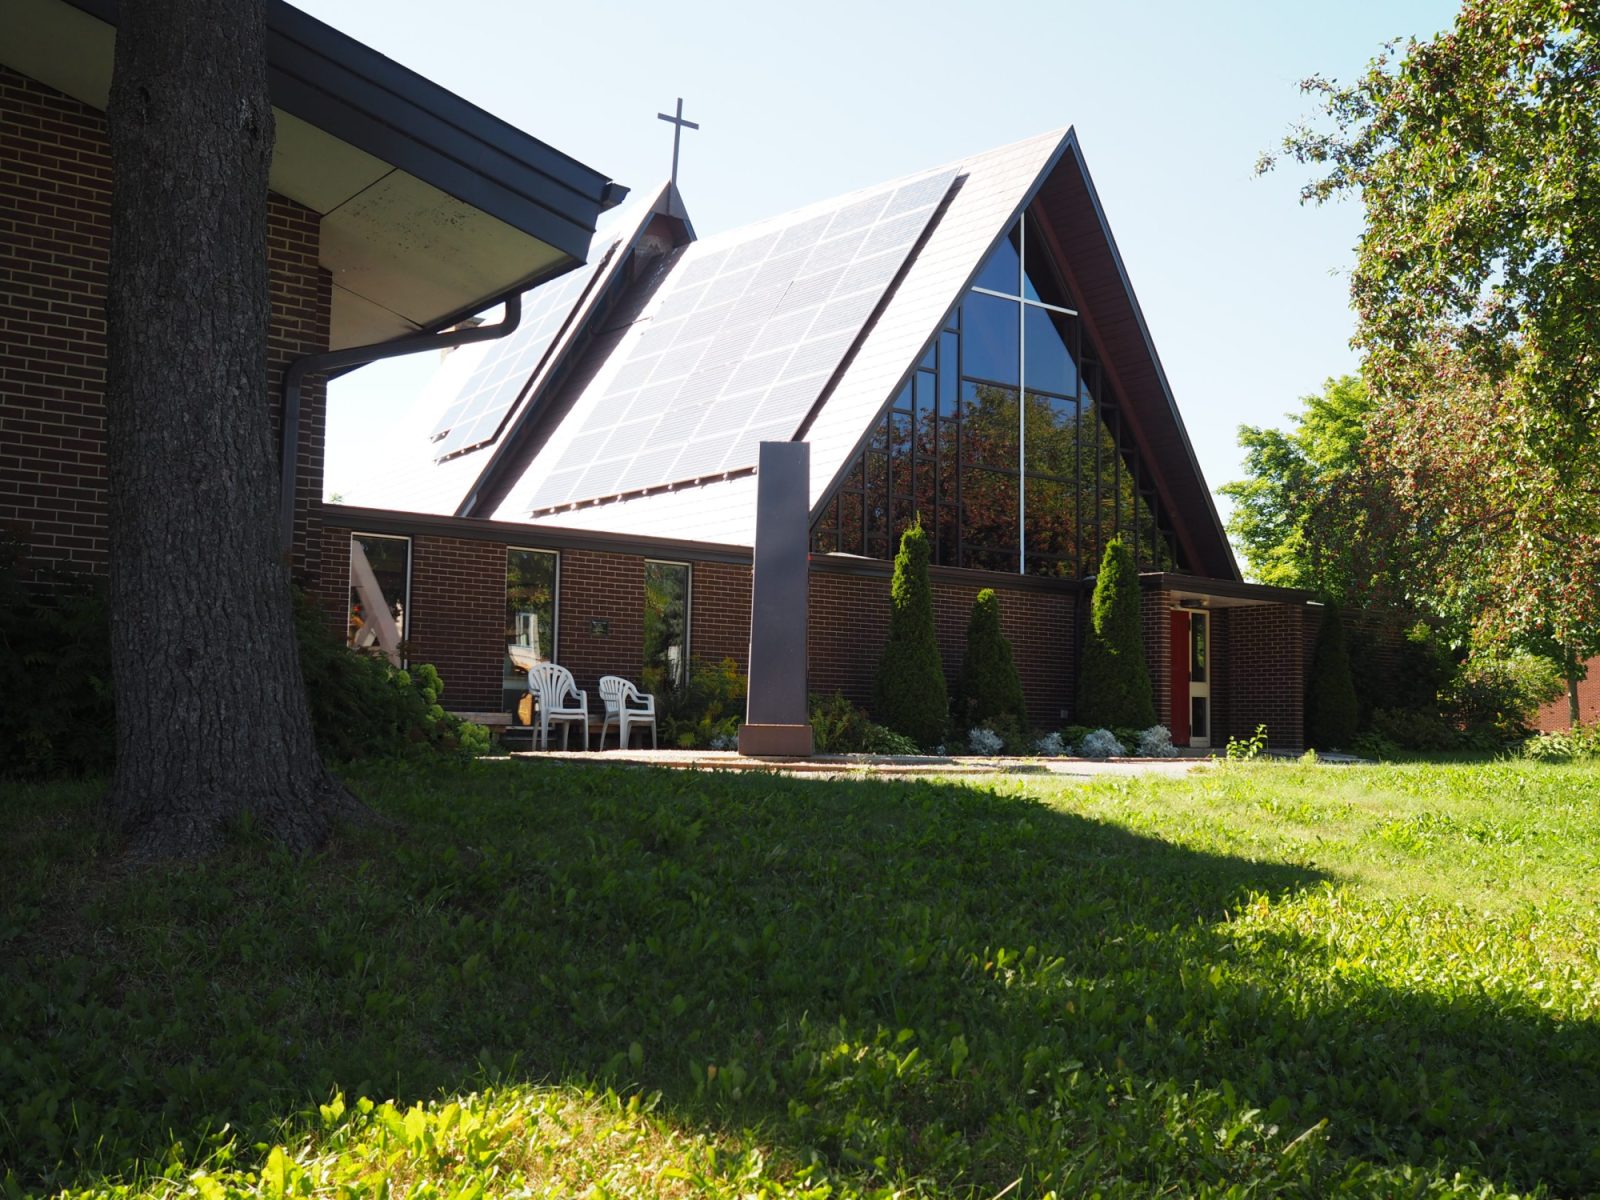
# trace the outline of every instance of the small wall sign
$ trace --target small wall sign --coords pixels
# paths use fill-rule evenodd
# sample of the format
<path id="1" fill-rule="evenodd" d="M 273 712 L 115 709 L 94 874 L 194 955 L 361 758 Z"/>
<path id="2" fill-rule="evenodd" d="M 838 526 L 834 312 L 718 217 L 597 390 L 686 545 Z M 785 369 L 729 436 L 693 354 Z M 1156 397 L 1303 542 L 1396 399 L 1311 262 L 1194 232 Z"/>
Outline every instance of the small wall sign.
<path id="1" fill-rule="evenodd" d="M 591 619 L 590 624 L 591 636 L 600 637 L 609 637 L 609 620 L 605 619 Z"/>

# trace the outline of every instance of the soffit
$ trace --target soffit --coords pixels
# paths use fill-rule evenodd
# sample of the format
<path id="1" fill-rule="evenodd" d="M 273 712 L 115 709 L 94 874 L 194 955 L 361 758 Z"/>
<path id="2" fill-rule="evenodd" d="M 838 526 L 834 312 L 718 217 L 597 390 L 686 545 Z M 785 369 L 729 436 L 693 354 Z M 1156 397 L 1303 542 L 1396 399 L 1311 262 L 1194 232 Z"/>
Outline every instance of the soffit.
<path id="1" fill-rule="evenodd" d="M 322 263 L 335 275 L 330 348 L 364 344 L 430 328 L 577 262 L 599 211 L 620 191 L 573 162 L 284 4 L 271 5 L 268 36 L 277 138 L 269 178 L 271 190 L 323 215 Z M 80 0 L 100 16 L 61 0 L 5 0 L 0 6 L 0 62 L 103 112 L 108 98 L 115 34 L 106 0 Z M 465 161 L 452 161 L 411 130 L 397 134 L 358 106 L 371 92 L 415 110 L 419 123 L 434 121 L 427 134 L 460 149 Z M 336 96 L 318 91 L 316 71 L 338 69 L 335 54 L 363 55 L 359 68 L 386 76 L 377 83 L 363 75 Z M 388 154 L 383 158 L 282 107 L 280 99 L 307 113 L 320 112 Z M 382 91 L 394 78 L 414 86 L 415 95 L 392 97 Z M 475 119 L 483 126 L 479 138 L 459 137 L 458 123 Z M 430 171 L 466 195 L 465 200 L 418 174 Z M 525 147 L 540 160 L 538 168 L 516 158 Z M 327 44 L 306 50 L 307 38 L 319 38 Z M 435 117 L 431 106 L 449 110 L 449 119 Z M 404 158 L 416 171 L 403 169 L 390 158 Z M 279 60 L 295 55 L 295 72 Z"/>

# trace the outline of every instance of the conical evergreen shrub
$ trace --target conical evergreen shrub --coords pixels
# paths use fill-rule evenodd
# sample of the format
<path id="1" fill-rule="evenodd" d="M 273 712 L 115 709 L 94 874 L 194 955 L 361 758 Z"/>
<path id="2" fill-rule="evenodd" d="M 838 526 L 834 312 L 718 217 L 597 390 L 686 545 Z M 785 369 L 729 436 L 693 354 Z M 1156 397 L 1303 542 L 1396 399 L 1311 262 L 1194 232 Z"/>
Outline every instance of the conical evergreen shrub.
<path id="1" fill-rule="evenodd" d="M 944 740 L 950 707 L 935 631 L 931 590 L 928 577 L 929 546 L 919 520 L 904 531 L 895 561 L 891 589 L 891 608 L 888 639 L 880 663 L 876 684 L 875 710 L 878 722 L 911 738 L 923 747 L 930 747 Z"/>
<path id="2" fill-rule="evenodd" d="M 1150 679 L 1143 644 L 1138 576 L 1132 553 L 1120 538 L 1113 538 L 1105 549 L 1091 602 L 1090 626 L 1086 634 L 1078 681 L 1077 724 L 1096 727 L 1146 729 L 1156 724 Z"/>
<path id="3" fill-rule="evenodd" d="M 960 680 L 960 692 L 965 722 L 975 725 L 994 719 L 1013 718 L 1019 723 L 1026 725 L 1025 700 L 1009 642 L 1001 630 L 999 602 L 994 590 L 986 588 L 978 593 L 972 608 L 967 634 L 967 642 Z"/>
<path id="4" fill-rule="evenodd" d="M 1355 736 L 1358 722 L 1358 704 L 1348 655 L 1345 648 L 1343 623 L 1336 605 L 1329 603 L 1324 607 L 1323 618 L 1307 682 L 1306 707 L 1307 738 L 1311 745 L 1319 749 L 1349 748 Z"/>

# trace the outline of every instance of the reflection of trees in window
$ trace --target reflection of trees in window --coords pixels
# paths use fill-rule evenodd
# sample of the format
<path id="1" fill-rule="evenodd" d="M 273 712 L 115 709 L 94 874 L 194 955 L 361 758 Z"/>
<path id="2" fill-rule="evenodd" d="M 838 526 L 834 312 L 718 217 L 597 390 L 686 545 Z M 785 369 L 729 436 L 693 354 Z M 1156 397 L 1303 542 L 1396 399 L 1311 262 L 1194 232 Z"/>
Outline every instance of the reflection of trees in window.
<path id="1" fill-rule="evenodd" d="M 526 678 L 529 668 L 536 663 L 555 660 L 558 554 L 549 551 L 509 548 L 507 552 L 506 585 L 506 632 L 507 654 L 504 662 L 503 685 L 508 705 L 514 706 L 526 691 Z"/>
<path id="2" fill-rule="evenodd" d="M 890 557 L 904 527 L 920 512 L 937 563 L 1071 578 L 1096 569 L 1106 543 L 1119 531 L 1133 544 L 1139 563 L 1168 570 L 1175 565 L 1170 532 L 1159 517 L 1153 482 L 1140 463 L 1093 355 L 1080 348 L 1082 333 L 1070 299 L 1039 238 L 1018 225 L 984 264 L 973 289 L 867 435 L 864 447 L 813 525 L 812 551 Z"/>
<path id="3" fill-rule="evenodd" d="M 690 569 L 687 564 L 646 560 L 645 570 L 644 648 L 642 678 L 645 691 L 660 695 L 683 690 L 687 683 Z"/>

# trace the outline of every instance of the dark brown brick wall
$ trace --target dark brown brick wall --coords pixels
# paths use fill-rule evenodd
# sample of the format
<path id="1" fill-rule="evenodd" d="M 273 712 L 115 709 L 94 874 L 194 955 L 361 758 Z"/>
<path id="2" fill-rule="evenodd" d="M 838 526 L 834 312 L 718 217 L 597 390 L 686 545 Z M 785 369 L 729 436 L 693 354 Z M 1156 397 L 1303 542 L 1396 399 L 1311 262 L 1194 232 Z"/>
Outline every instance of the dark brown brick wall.
<path id="1" fill-rule="evenodd" d="M 104 438 L 105 331 L 104 308 L 109 241 L 110 164 L 102 113 L 0 66 L 0 522 L 12 526 L 31 544 L 37 565 L 73 571 L 104 571 L 106 564 L 106 472 Z M 318 264 L 318 217 L 298 204 L 273 196 L 268 213 L 273 316 L 270 340 L 270 401 L 276 413 L 282 367 L 291 358 L 327 348 L 331 284 Z M 311 508 L 321 496 L 325 389 L 320 381 L 306 388 L 302 402 L 301 473 L 297 490 L 298 545 L 307 546 Z M 296 566 L 315 576 L 315 555 L 300 554 Z"/>
<path id="2" fill-rule="evenodd" d="M 887 568 L 881 573 L 844 573 L 814 562 L 810 578 L 809 611 L 809 689 L 817 694 L 840 692 L 856 703 L 870 707 L 878 664 L 888 632 L 890 578 Z M 1075 592 L 996 588 L 1000 603 L 1002 628 L 1011 643 L 1028 706 L 1030 721 L 1041 728 L 1054 729 L 1068 723 L 1061 713 L 1072 708 L 1075 681 L 1077 596 Z M 948 684 L 955 686 L 965 649 L 967 627 L 976 593 L 990 582 L 956 583 L 947 576 L 932 582 L 936 631 Z"/>
<path id="3" fill-rule="evenodd" d="M 1299 749 L 1304 746 L 1303 721 L 1307 613 L 1316 614 L 1320 611 L 1287 605 L 1267 604 L 1218 610 L 1223 617 L 1226 662 L 1220 675 L 1227 688 L 1216 699 L 1217 708 L 1213 746 L 1223 747 L 1230 737 L 1250 737 L 1258 724 L 1265 724 L 1272 748 Z M 1214 658 L 1222 658 L 1223 647 L 1214 649 Z"/>
<path id="4" fill-rule="evenodd" d="M 1157 724 L 1171 726 L 1172 678 L 1170 635 L 1170 611 L 1176 603 L 1171 592 L 1158 589 L 1144 589 L 1141 594 L 1141 623 L 1148 671 L 1150 676 Z"/>

